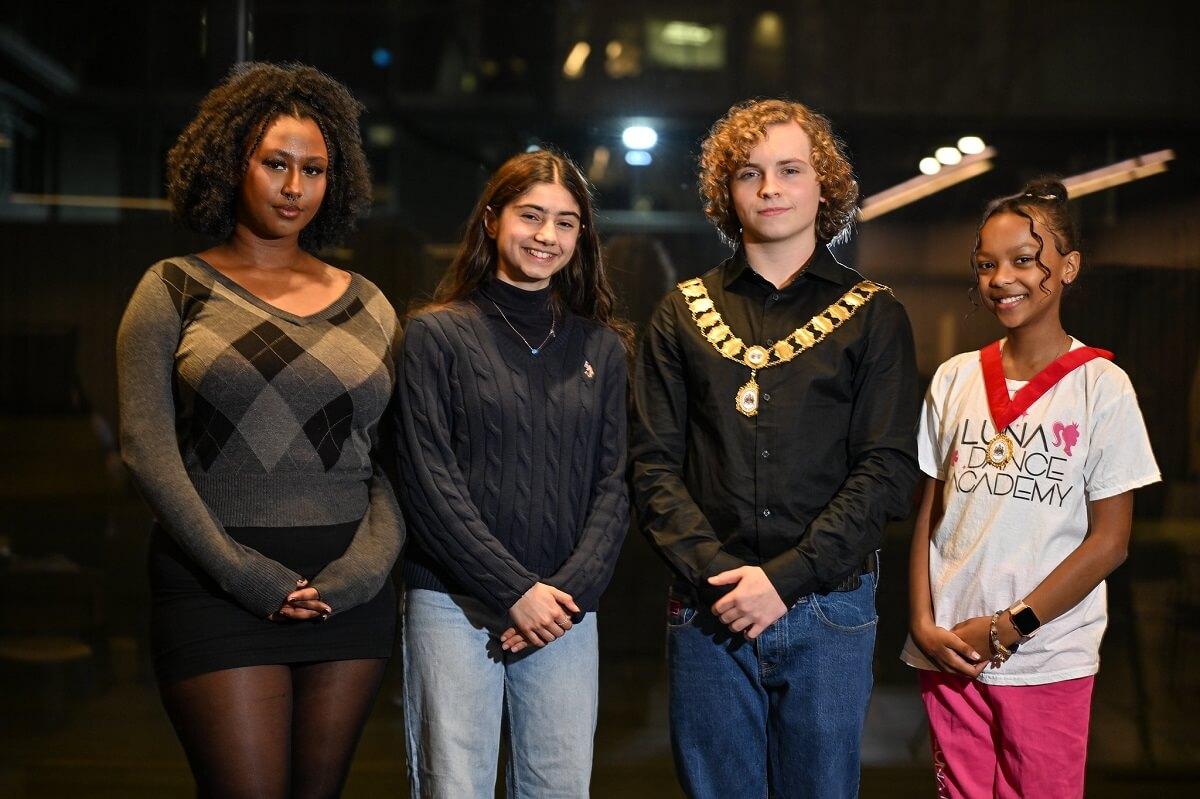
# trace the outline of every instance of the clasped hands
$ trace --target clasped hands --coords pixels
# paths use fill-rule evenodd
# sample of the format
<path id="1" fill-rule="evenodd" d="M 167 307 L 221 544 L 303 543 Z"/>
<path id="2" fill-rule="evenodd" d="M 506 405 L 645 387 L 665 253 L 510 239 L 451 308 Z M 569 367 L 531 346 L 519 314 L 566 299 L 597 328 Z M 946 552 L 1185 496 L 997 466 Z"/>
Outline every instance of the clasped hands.
<path id="1" fill-rule="evenodd" d="M 289 594 L 285 599 L 279 610 L 271 614 L 268 619 L 272 621 L 282 621 L 286 620 L 301 621 L 320 619 L 324 620 L 332 614 L 332 607 L 321 599 L 318 590 L 308 585 L 307 579 L 301 578 L 296 581 L 297 589 Z"/>
<path id="2" fill-rule="evenodd" d="M 730 585 L 736 586 L 712 605 L 712 613 L 734 633 L 741 633 L 751 641 L 787 612 L 787 608 L 763 570 L 757 566 L 744 566 L 712 576 L 708 580 L 713 586 Z M 580 611 L 569 594 L 543 583 L 536 583 L 509 611 L 515 625 L 501 635 L 502 650 L 515 653 L 531 645 L 541 647 L 561 637 L 572 627 L 570 615 Z"/>
<path id="3" fill-rule="evenodd" d="M 734 633 L 741 633 L 749 640 L 753 640 L 787 612 L 787 607 L 761 566 L 746 565 L 714 575 L 708 579 L 709 584 L 716 586 L 735 586 L 712 605 L 711 612 Z"/>
<path id="4" fill-rule="evenodd" d="M 960 622 L 948 630 L 929 621 L 913 626 L 911 633 L 914 642 L 936 667 L 943 671 L 954 673 L 974 679 L 991 664 L 991 648 L 990 637 L 991 615 L 972 617 Z M 1019 640 L 1019 635 L 1011 623 L 1009 615 L 1006 611 L 997 621 L 997 630 L 1001 644 L 1009 648 Z"/>
<path id="5" fill-rule="evenodd" d="M 505 651 L 515 654 L 531 645 L 540 648 L 560 638 L 573 627 L 571 616 L 581 611 L 572 596 L 550 585 L 538 581 L 508 611 L 513 624 L 500 636 L 501 648 Z"/>

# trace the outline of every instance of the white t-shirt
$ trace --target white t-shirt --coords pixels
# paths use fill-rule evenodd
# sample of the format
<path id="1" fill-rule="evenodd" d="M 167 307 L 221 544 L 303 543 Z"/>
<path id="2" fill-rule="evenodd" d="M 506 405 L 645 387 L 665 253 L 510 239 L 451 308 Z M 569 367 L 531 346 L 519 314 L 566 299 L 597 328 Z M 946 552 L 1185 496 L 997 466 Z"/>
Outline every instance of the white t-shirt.
<path id="1" fill-rule="evenodd" d="M 919 468 L 944 482 L 944 515 L 930 537 L 929 572 L 935 624 L 948 629 L 970 617 L 987 616 L 1024 598 L 1083 541 L 1088 529 L 1088 502 L 1106 498 L 1161 480 L 1134 391 L 1125 372 L 1107 359 L 1095 358 L 1067 374 L 1006 429 L 1015 446 L 1013 458 L 1002 470 L 985 463 L 985 442 L 995 434 L 978 351 L 956 355 L 938 368 L 927 393 L 918 434 Z M 1107 623 L 1106 588 L 1103 582 L 1068 612 L 1045 624 L 998 669 L 986 668 L 978 680 L 997 685 L 1037 685 L 1096 674 L 1101 639 Z M 900 657 L 916 668 L 935 669 L 909 637 Z M 1026 383 L 1007 380 L 1010 397 Z M 1084 346 L 1073 338 L 1071 350 Z"/>

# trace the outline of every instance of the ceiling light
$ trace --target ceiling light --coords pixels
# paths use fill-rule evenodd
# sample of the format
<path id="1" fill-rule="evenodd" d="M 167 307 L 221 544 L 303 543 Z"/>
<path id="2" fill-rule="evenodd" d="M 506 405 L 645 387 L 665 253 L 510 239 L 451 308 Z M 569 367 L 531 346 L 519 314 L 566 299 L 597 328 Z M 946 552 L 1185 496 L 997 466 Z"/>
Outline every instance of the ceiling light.
<path id="1" fill-rule="evenodd" d="M 981 153 L 962 158 L 959 164 L 943 168 L 935 175 L 919 175 L 863 200 L 858 220 L 864 222 L 892 211 L 961 182 L 985 173 L 994 167 L 992 160 L 996 155 L 996 149 L 987 146 Z"/>
<path id="2" fill-rule="evenodd" d="M 626 147 L 632 150 L 647 150 L 654 147 L 658 138 L 657 132 L 652 128 L 648 126 L 631 126 L 624 129 L 622 136 L 622 141 Z"/>
<path id="3" fill-rule="evenodd" d="M 963 154 L 968 155 L 978 154 L 983 151 L 986 145 L 982 138 L 971 135 L 960 137 L 957 143 L 957 147 Z"/>
<path id="4" fill-rule="evenodd" d="M 962 159 L 962 153 L 955 147 L 945 146 L 937 148 L 934 155 L 937 161 L 946 166 L 952 166 L 958 164 Z"/>
<path id="5" fill-rule="evenodd" d="M 563 73 L 566 78 L 571 79 L 576 79 L 582 76 L 585 64 L 590 54 L 590 46 L 584 41 L 578 41 L 573 47 L 566 58 L 563 65 Z"/>

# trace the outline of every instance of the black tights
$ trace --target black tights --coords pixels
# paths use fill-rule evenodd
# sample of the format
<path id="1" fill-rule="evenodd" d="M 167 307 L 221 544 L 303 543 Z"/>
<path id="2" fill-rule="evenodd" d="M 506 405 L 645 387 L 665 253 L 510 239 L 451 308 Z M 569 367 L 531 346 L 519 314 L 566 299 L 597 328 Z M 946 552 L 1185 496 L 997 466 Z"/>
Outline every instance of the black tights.
<path id="1" fill-rule="evenodd" d="M 362 659 L 304 664 L 243 667 L 209 673 L 161 686 L 162 700 L 184 748 L 201 797 L 264 797 L 268 799 L 323 799 L 340 795 L 350 763 L 388 662 L 384 659 Z"/>

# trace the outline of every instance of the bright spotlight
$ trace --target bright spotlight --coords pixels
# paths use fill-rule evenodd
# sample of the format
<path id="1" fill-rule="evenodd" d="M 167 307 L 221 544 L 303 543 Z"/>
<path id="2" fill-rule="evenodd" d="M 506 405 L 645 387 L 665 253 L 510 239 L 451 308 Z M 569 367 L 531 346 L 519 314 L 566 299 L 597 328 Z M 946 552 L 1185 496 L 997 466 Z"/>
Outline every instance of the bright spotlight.
<path id="1" fill-rule="evenodd" d="M 983 151 L 986 145 L 982 138 L 975 136 L 963 136 L 958 140 L 957 145 L 958 150 L 967 155 L 977 154 Z"/>
<path id="2" fill-rule="evenodd" d="M 937 174 L 941 169 L 941 164 L 936 158 L 930 157 L 925 157 L 920 160 L 919 165 L 919 170 L 922 174 L 929 175 Z"/>
<path id="3" fill-rule="evenodd" d="M 632 166 L 648 166 L 652 161 L 652 157 L 649 152 L 642 150 L 631 150 L 625 153 L 625 159 L 626 163 Z"/>
<path id="4" fill-rule="evenodd" d="M 657 142 L 658 136 L 657 132 L 653 128 L 646 126 L 630 126 L 625 129 L 622 134 L 622 140 L 624 145 L 631 150 L 647 150 L 653 148 Z"/>
<path id="5" fill-rule="evenodd" d="M 946 166 L 951 166 L 959 163 L 962 159 L 962 153 L 955 147 L 938 147 L 934 154 L 937 161 Z"/>

